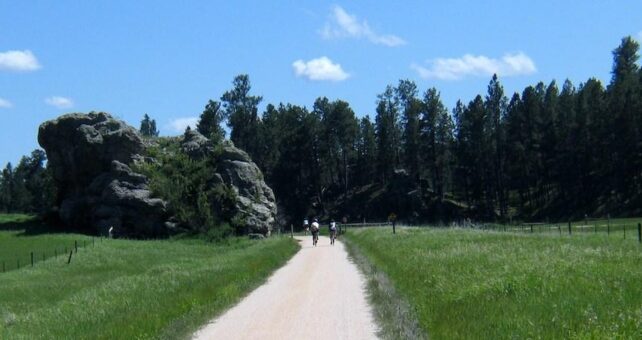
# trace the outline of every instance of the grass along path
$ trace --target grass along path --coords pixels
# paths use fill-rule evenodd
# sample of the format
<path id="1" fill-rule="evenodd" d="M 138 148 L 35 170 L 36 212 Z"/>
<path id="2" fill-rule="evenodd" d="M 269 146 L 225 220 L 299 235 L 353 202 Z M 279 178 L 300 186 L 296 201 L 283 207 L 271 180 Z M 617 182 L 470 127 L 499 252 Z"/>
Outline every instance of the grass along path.
<path id="1" fill-rule="evenodd" d="M 0 339 L 152 339 L 161 338 L 174 339 L 187 337 L 201 325 L 238 301 L 254 288 L 262 284 L 273 271 L 283 265 L 299 248 L 290 238 L 274 238 L 261 241 L 234 239 L 223 245 L 215 245 L 198 241 L 145 241 L 107 240 L 86 251 L 80 250 L 69 266 L 63 257 L 48 260 L 46 265 L 31 267 L 0 274 Z M 48 235 L 39 235 L 32 238 L 51 237 Z"/>
<path id="2" fill-rule="evenodd" d="M 372 266 L 389 277 L 395 289 L 410 305 L 424 331 L 433 339 L 470 338 L 642 338 L 642 249 L 637 243 L 594 235 L 563 237 L 473 231 L 467 230 L 401 228 L 395 236 L 389 230 L 377 229 L 350 230 L 346 236 L 368 259 Z"/>

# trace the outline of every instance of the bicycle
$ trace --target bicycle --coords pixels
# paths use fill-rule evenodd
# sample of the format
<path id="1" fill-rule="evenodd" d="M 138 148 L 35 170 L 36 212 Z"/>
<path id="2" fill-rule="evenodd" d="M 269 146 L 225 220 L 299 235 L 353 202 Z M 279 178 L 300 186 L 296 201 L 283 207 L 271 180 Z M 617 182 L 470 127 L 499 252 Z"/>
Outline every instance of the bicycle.
<path id="1" fill-rule="evenodd" d="M 313 241 L 313 246 L 316 246 L 318 242 L 318 240 L 319 230 L 315 230 L 317 231 L 312 231 Z"/>
<path id="2" fill-rule="evenodd" d="M 330 235 L 331 245 L 335 245 L 334 244 L 336 237 L 337 233 L 336 229 L 330 231 Z"/>

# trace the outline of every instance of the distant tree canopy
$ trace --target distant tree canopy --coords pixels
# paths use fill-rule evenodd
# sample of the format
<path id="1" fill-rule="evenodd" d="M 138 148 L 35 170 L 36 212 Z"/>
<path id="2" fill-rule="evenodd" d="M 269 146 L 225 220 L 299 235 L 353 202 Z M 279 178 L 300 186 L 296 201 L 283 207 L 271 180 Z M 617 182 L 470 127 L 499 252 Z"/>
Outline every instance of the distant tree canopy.
<path id="1" fill-rule="evenodd" d="M 52 207 L 55 199 L 55 188 L 50 172 L 43 166 L 47 158 L 43 150 L 34 150 L 30 156 L 24 156 L 15 168 L 9 162 L 5 167 L 0 178 L 0 212 L 10 212 L 43 213 Z"/>
<path id="2" fill-rule="evenodd" d="M 484 95 L 480 94 L 467 103 L 459 100 L 449 112 L 435 87 L 421 91 L 412 80 L 401 80 L 395 85 L 387 85 L 377 97 L 374 113 L 359 117 L 346 101 L 319 97 L 310 108 L 286 103 L 270 104 L 259 114 L 262 97 L 252 94 L 249 75 L 234 77 L 231 88 L 220 97 L 220 102 L 209 100 L 196 127 L 200 133 L 217 141 L 226 136 L 222 124 L 226 122 L 234 145 L 247 151 L 263 172 L 266 180 L 275 192 L 282 214 L 292 222 L 313 214 L 354 219 L 384 219 L 393 211 L 401 221 L 440 220 L 448 218 L 443 209 L 447 203 L 463 209 L 466 216 L 489 220 L 545 218 L 557 219 L 590 214 L 634 215 L 642 213 L 642 74 L 639 65 L 639 43 L 627 36 L 613 52 L 612 78 L 606 86 L 593 77 L 575 87 L 570 81 L 533 84 L 514 94 L 506 94 L 498 76 L 491 77 Z M 4 211 L 35 211 L 47 206 L 48 176 L 43 166 L 44 154 L 34 152 L 14 168 L 8 163 L 0 179 L 0 209 Z M 148 136 L 159 135 L 154 122 L 146 114 L 141 124 L 141 133 Z M 374 200 L 381 202 L 376 209 L 367 206 Z M 398 202 L 409 197 L 405 210 Z"/>
<path id="3" fill-rule="evenodd" d="M 288 215 L 298 220 L 310 212 L 336 214 L 338 210 L 328 211 L 336 200 L 343 201 L 369 185 L 387 187 L 398 169 L 404 169 L 416 189 L 424 203 L 448 199 L 462 202 L 470 216 L 491 220 L 505 220 L 513 216 L 524 218 L 560 218 L 589 213 L 622 215 L 640 213 L 642 177 L 642 73 L 637 63 L 639 44 L 627 36 L 613 52 L 612 82 L 605 88 L 600 81 L 592 78 L 576 87 L 567 79 L 559 89 L 556 81 L 528 86 L 521 92 L 507 96 L 497 74 L 490 79 L 485 96 L 479 95 L 466 104 L 458 100 L 451 113 L 444 105 L 436 88 L 429 88 L 422 95 L 412 80 L 400 80 L 396 86 L 388 85 L 378 97 L 373 122 L 368 114 L 359 120 L 347 102 L 320 97 L 313 103 L 312 110 L 292 104 L 268 105 L 260 118 L 256 112 L 262 97 L 250 95 L 250 82 L 247 74 L 234 78 L 233 88 L 221 97 L 232 141 L 247 151 L 259 165 Z M 355 218 L 361 208 L 341 212 Z M 440 219 L 435 216 L 415 216 L 415 219 Z"/>
<path id="4" fill-rule="evenodd" d="M 144 114 L 144 117 L 141 123 L 139 131 L 140 131 L 141 135 L 148 137 L 156 137 L 159 135 L 159 131 L 157 129 L 156 125 L 156 121 L 150 118 L 148 114 Z"/>

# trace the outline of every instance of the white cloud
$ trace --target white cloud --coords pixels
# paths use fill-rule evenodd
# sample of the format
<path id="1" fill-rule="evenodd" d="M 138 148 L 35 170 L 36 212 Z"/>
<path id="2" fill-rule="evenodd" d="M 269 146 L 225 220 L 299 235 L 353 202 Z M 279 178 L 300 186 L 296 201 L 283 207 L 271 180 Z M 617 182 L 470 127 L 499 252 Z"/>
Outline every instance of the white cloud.
<path id="1" fill-rule="evenodd" d="M 0 99 L 0 108 L 9 108 L 13 107 L 13 104 L 9 101 L 5 99 L 1 98 Z"/>
<path id="2" fill-rule="evenodd" d="M 177 133 L 182 133 L 186 130 L 187 126 L 189 126 L 193 129 L 195 129 L 197 125 L 199 118 L 197 117 L 181 117 L 183 118 L 178 118 L 171 121 L 167 126 L 169 129 Z"/>
<path id="3" fill-rule="evenodd" d="M 69 98 L 58 96 L 52 96 L 45 99 L 45 103 L 51 106 L 55 107 L 59 109 L 65 109 L 72 108 L 74 105 L 74 101 Z"/>
<path id="4" fill-rule="evenodd" d="M 489 76 L 495 73 L 503 77 L 534 74 L 537 70 L 535 64 L 532 59 L 522 52 L 505 54 L 501 59 L 490 58 L 482 55 L 476 56 L 469 54 L 459 58 L 439 58 L 427 61 L 427 67 L 419 65 L 412 64 L 411 68 L 417 71 L 421 78 L 433 78 L 445 80 L 457 80 L 469 76 Z"/>
<path id="5" fill-rule="evenodd" d="M 22 51 L 14 50 L 4 52 L 0 52 L 0 71 L 4 70 L 9 71 L 34 71 L 42 67 L 35 56 L 31 51 L 27 50 Z"/>
<path id="6" fill-rule="evenodd" d="M 373 43 L 393 47 L 402 45 L 406 43 L 403 39 L 397 36 L 388 34 L 378 34 L 371 29 L 366 21 L 364 20 L 360 22 L 357 17 L 348 13 L 341 6 L 335 6 L 333 10 L 332 23 L 326 23 L 325 27 L 320 32 L 321 36 L 326 39 L 341 38 L 349 37 L 354 38 L 365 38 Z"/>
<path id="7" fill-rule="evenodd" d="M 314 81 L 342 81 L 347 79 L 350 75 L 343 70 L 340 64 L 334 63 L 327 57 L 323 56 L 306 62 L 300 59 L 293 62 L 292 66 L 297 77 L 304 77 Z"/>

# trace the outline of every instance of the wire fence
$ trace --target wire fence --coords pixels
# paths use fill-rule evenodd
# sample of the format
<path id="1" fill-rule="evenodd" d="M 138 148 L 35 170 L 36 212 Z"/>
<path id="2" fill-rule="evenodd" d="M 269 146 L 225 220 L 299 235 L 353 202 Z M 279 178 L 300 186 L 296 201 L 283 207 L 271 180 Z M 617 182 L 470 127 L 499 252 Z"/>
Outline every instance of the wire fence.
<path id="1" fill-rule="evenodd" d="M 475 229 L 485 231 L 506 232 L 528 234 L 555 235 L 567 235 L 571 236 L 576 235 L 603 234 L 609 237 L 628 239 L 635 240 L 642 244 L 642 218 L 639 223 L 632 219 L 588 218 L 582 221 L 557 222 L 553 223 L 547 222 L 527 222 L 516 224 L 482 223 L 478 223 L 468 220 L 441 226 L 433 225 L 415 225 L 396 223 L 396 227 L 442 228 L 447 227 L 454 228 Z M 373 227 L 390 228 L 394 232 L 394 224 L 391 222 L 372 222 L 368 223 L 352 223 L 340 224 L 342 232 L 354 228 Z"/>
<path id="2" fill-rule="evenodd" d="M 21 251 L 17 252 L 12 256 L 4 256 L 4 258 L 0 258 L 0 274 L 27 267 L 33 267 L 45 264 L 54 259 L 61 257 L 70 265 L 73 256 L 77 254 L 79 249 L 87 249 L 95 247 L 96 243 L 103 242 L 103 237 L 88 237 L 86 238 L 80 238 L 72 241 L 62 242 L 58 245 L 44 249 L 35 249 L 27 251 Z"/>

